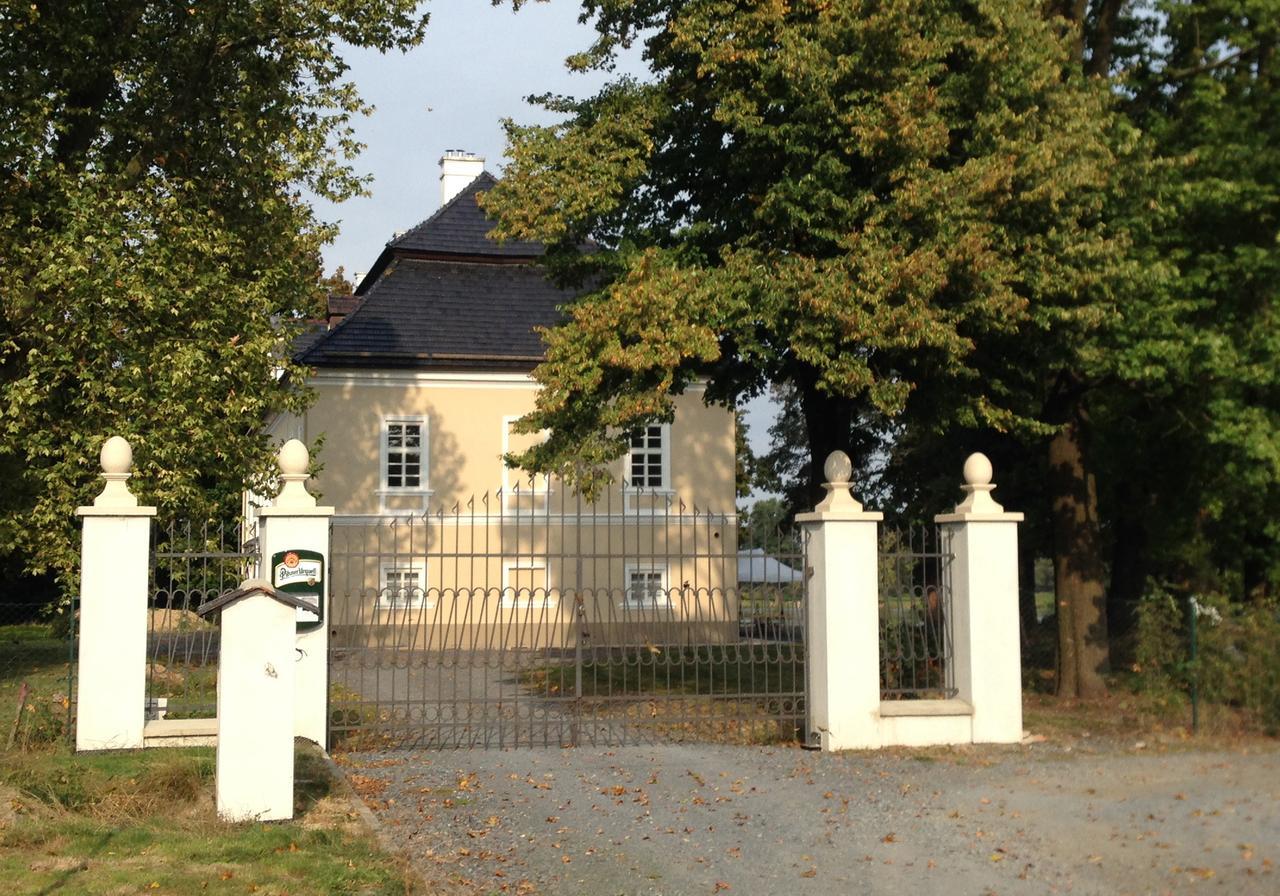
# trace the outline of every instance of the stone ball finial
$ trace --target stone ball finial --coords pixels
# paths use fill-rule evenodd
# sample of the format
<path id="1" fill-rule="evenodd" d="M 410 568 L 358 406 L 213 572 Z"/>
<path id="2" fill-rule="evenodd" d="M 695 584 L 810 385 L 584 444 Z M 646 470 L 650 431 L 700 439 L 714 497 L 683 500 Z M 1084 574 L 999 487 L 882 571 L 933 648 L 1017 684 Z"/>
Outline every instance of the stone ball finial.
<path id="1" fill-rule="evenodd" d="M 127 440 L 117 435 L 109 438 L 104 443 L 100 453 L 100 463 L 104 473 L 116 475 L 129 473 L 132 465 L 132 449 Z"/>
<path id="2" fill-rule="evenodd" d="M 845 452 L 837 450 L 830 453 L 825 461 L 823 469 L 826 482 L 847 484 L 851 481 L 853 469 L 851 460 Z"/>
<path id="3" fill-rule="evenodd" d="M 979 452 L 970 455 L 965 462 L 963 469 L 963 475 L 965 483 L 970 486 L 979 485 L 989 485 L 993 477 L 993 468 L 989 459 L 983 454 Z"/>
<path id="4" fill-rule="evenodd" d="M 278 455 L 278 462 L 281 473 L 287 476 L 305 476 L 308 471 L 310 459 L 308 450 L 302 442 L 296 439 L 289 439 L 280 449 Z"/>

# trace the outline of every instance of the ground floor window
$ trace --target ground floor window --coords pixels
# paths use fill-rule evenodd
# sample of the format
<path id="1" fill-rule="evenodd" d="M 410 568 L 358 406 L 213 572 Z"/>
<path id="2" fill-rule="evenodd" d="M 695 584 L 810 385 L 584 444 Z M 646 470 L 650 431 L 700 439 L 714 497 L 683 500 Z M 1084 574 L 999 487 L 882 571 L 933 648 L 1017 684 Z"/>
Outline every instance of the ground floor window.
<path id="1" fill-rule="evenodd" d="M 549 577 L 545 562 L 541 560 L 516 560 L 503 563 L 503 587 L 501 603 L 502 607 L 536 607 L 553 606 L 555 601 L 550 592 Z"/>
<path id="2" fill-rule="evenodd" d="M 626 590 L 624 596 L 624 602 L 626 606 L 641 608 L 666 607 L 670 604 L 668 589 L 668 575 L 666 566 L 652 565 L 628 564 L 625 568 Z"/>
<path id="3" fill-rule="evenodd" d="M 425 597 L 426 572 L 424 567 L 416 566 L 383 566 L 377 601 L 378 609 L 395 609 L 418 608 L 429 606 Z"/>

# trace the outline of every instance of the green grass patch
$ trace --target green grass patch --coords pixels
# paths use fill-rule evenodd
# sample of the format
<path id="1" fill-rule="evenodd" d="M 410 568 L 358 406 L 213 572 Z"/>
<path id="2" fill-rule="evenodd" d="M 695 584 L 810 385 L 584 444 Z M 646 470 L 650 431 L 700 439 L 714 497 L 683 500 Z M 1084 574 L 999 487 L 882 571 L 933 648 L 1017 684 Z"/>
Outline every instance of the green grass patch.
<path id="1" fill-rule="evenodd" d="M 650 731 L 661 738 L 752 744 L 786 742 L 799 738 L 803 714 L 804 662 L 800 645 L 775 643 L 678 647 L 643 646 L 588 659 L 581 666 L 581 701 L 572 704 L 586 719 L 615 720 Z M 566 701 L 566 713 L 577 692 L 578 674 L 573 663 L 555 663 L 532 668 L 520 674 L 521 683 L 533 696 Z"/>
<path id="2" fill-rule="evenodd" d="M 7 755 L 0 767 L 0 805 L 0 878 L 6 881 L 6 892 L 21 896 L 49 893 L 82 894 L 152 893 L 273 894 L 403 894 L 417 891 L 402 862 L 382 852 L 347 800 L 338 795 L 326 764 L 314 748 L 300 749 L 296 763 L 295 809 L 299 815 L 293 822 L 228 824 L 217 820 L 213 799 L 214 752 L 207 748 L 72 755 L 63 751 Z"/>
<path id="3" fill-rule="evenodd" d="M 582 696 L 587 699 L 638 696 L 772 696 L 802 693 L 804 686 L 804 660 L 801 646 L 788 644 L 743 644 L 739 645 L 714 645 L 691 648 L 644 646 L 585 661 L 582 665 Z M 555 697 L 576 696 L 577 672 L 572 662 L 535 667 L 521 674 L 522 683 L 533 692 Z"/>
<path id="4" fill-rule="evenodd" d="M 66 739 L 69 701 L 69 646 L 66 638 L 57 636 L 49 624 L 0 625 L 0 749 L 4 749 L 11 731 L 15 737 L 15 745 L 26 748 L 43 746 Z M 20 709 L 19 700 L 25 683 L 26 693 Z"/>

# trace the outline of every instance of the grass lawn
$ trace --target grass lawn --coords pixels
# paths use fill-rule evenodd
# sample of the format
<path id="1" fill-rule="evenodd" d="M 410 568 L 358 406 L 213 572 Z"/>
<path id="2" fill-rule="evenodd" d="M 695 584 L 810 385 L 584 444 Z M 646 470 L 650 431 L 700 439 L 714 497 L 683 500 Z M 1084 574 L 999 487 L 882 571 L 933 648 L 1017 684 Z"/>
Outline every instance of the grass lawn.
<path id="1" fill-rule="evenodd" d="M 788 643 L 769 644 L 713 645 L 694 648 L 662 647 L 635 648 L 620 656 L 586 660 L 582 666 L 582 695 L 586 699 L 647 695 L 676 696 L 724 696 L 749 695 L 772 696 L 802 693 L 804 685 L 804 663 L 802 647 Z M 556 697 L 573 696 L 576 686 L 576 671 L 571 663 L 541 666 L 524 673 L 521 680 L 532 691 Z"/>
<path id="2" fill-rule="evenodd" d="M 293 822 L 228 824 L 217 820 L 213 800 L 214 753 L 211 747 L 74 755 L 65 751 L 15 752 L 0 757 L 0 877 L 8 894 L 246 894 L 401 894 L 419 892 L 401 861 L 381 851 L 349 801 L 336 792 L 326 764 L 314 748 L 299 749 L 295 801 L 298 816 Z"/>
<path id="3" fill-rule="evenodd" d="M 624 721 L 664 737 L 748 744 L 787 742 L 797 738 L 803 716 L 804 662 L 801 646 L 788 643 L 744 644 L 732 645 L 706 645 L 698 647 L 645 647 L 589 658 L 581 667 L 581 711 L 586 719 Z M 567 712 L 576 691 L 576 671 L 572 662 L 538 666 L 521 673 L 520 681 L 533 696 L 564 702 Z"/>
<path id="4" fill-rule="evenodd" d="M 67 638 L 55 636 L 49 624 L 30 623 L 0 626 L 0 750 L 4 749 L 11 733 L 15 734 L 15 744 L 20 747 L 59 741 L 65 738 L 69 695 L 68 686 L 69 656 Z M 20 714 L 18 698 L 25 683 L 27 690 Z"/>

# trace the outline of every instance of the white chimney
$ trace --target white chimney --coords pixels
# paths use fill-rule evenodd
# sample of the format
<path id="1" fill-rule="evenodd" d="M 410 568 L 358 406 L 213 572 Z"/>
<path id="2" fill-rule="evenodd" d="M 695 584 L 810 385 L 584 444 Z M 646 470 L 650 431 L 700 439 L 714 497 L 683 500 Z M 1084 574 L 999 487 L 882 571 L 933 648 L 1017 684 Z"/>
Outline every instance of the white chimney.
<path id="1" fill-rule="evenodd" d="M 446 204 L 478 177 L 484 170 L 485 158 L 463 150 L 446 150 L 440 161 L 441 205 Z"/>

